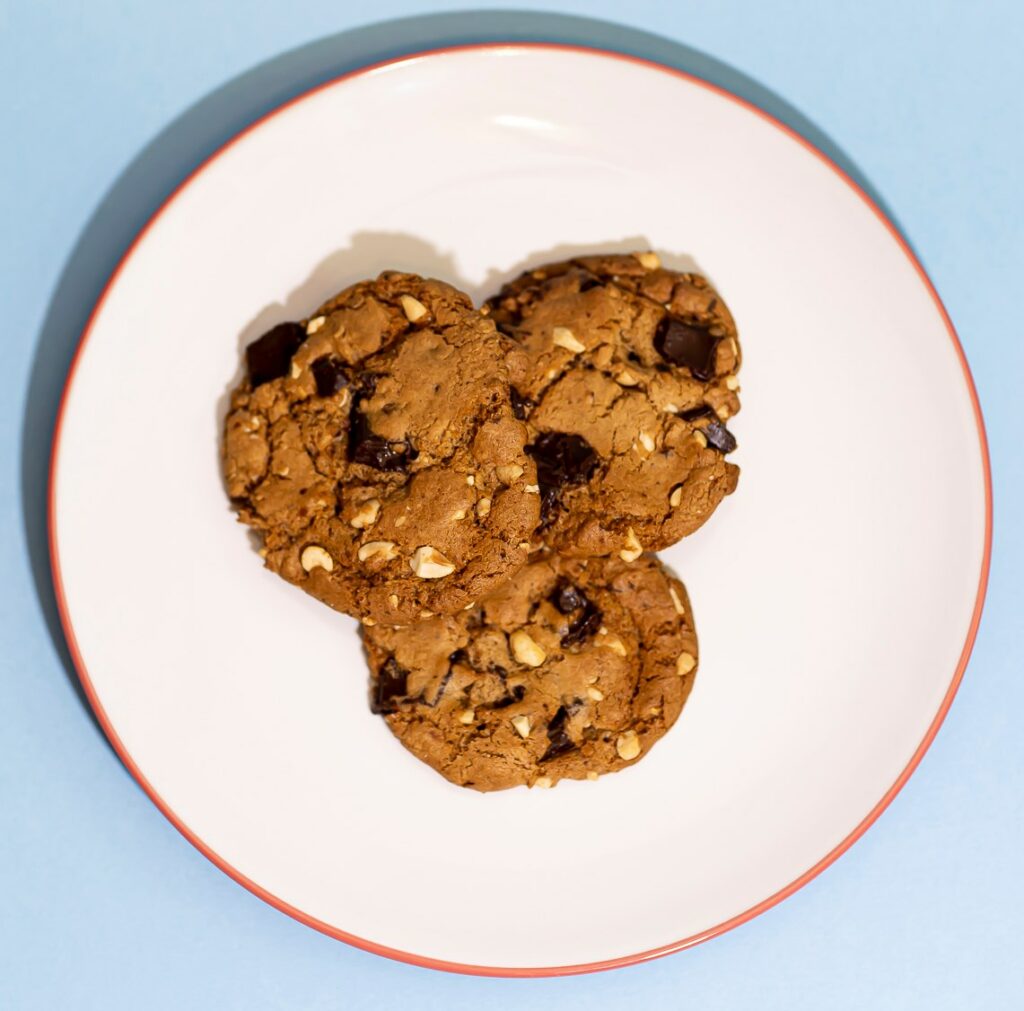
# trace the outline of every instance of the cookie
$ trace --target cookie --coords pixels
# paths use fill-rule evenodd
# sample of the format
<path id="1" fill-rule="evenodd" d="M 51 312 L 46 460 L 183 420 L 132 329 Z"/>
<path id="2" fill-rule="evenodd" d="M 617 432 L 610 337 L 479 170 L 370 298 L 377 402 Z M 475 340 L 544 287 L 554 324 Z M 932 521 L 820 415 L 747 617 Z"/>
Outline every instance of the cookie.
<path id="1" fill-rule="evenodd" d="M 697 641 L 686 591 L 652 554 L 627 563 L 616 557 L 584 560 L 544 553 L 469 610 L 402 628 L 378 626 L 362 630 L 371 669 L 371 707 L 385 718 L 394 734 L 408 750 L 454 783 L 486 792 L 519 785 L 550 786 L 562 778 L 593 779 L 638 761 L 675 722 L 692 687 L 697 665 Z"/>
<path id="2" fill-rule="evenodd" d="M 279 324 L 247 348 L 247 376 L 233 392 L 225 427 L 224 470 L 228 492 L 241 520 L 260 532 L 265 566 L 334 608 L 372 621 L 411 622 L 427 615 L 455 613 L 507 578 L 525 563 L 540 513 L 535 464 L 524 451 L 527 427 L 514 417 L 505 362 L 506 341 L 463 293 L 440 281 L 390 271 L 349 288 L 320 307 L 307 322 Z"/>
<path id="3" fill-rule="evenodd" d="M 737 445 L 725 422 L 739 410 L 737 371 L 741 360 L 734 319 L 719 295 L 701 275 L 664 269 L 655 253 L 582 257 L 531 270 L 503 287 L 484 309 L 517 346 L 509 361 L 516 413 L 531 426 L 530 454 L 536 459 L 542 496 L 542 530 L 545 543 L 563 553 L 583 556 L 622 553 L 625 558 L 666 547 L 700 527 L 737 484 L 739 469 L 725 458 Z"/>

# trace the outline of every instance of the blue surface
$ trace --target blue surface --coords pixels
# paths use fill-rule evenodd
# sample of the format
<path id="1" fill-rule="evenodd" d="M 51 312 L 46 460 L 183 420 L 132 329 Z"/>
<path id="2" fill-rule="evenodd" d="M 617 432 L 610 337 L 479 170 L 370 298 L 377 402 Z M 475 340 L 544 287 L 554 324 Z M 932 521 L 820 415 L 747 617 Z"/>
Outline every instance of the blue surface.
<path id="1" fill-rule="evenodd" d="M 366 20 L 423 15 L 420 4 L 382 0 L 372 5 L 323 0 L 146 3 L 0 0 L 0 59 L 5 85 L 0 111 L 0 313 L 6 392 L 0 401 L 3 476 L 0 487 L 0 1008 L 240 1008 L 632 1008 L 1007 1008 L 1024 1006 L 1024 866 L 1022 570 L 1024 562 L 1020 387 L 1024 364 L 1019 297 L 1024 256 L 1020 163 L 1024 152 L 1024 6 L 1016 2 L 792 2 L 564 3 L 559 11 L 628 19 L 632 30 L 535 14 L 436 16 L 365 30 Z M 617 47 L 675 63 L 733 88 L 790 121 L 858 173 L 893 212 L 931 274 L 961 334 L 980 390 L 992 444 L 997 523 L 990 595 L 974 658 L 952 713 L 919 771 L 874 829 L 830 870 L 782 905 L 732 933 L 686 953 L 627 970 L 566 980 L 525 981 L 461 978 L 393 963 L 320 936 L 260 902 L 225 877 L 178 836 L 129 778 L 83 709 L 58 636 L 47 578 L 43 511 L 45 468 L 55 403 L 76 336 L 104 279 L 131 236 L 182 174 L 252 117 L 308 85 L 361 62 L 426 45 L 491 37 L 551 38 Z M 913 424 L 894 433 L 894 445 L 913 450 Z"/>

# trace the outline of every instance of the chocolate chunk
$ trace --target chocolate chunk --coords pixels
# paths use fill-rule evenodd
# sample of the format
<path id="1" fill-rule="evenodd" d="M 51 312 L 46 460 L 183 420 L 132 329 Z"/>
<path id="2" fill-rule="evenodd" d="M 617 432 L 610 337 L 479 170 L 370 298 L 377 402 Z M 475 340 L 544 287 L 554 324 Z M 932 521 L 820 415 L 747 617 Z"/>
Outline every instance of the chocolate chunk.
<path id="1" fill-rule="evenodd" d="M 659 323 L 655 334 L 654 343 L 655 348 L 664 359 L 675 365 L 687 367 L 695 378 L 705 381 L 713 377 L 715 370 L 715 351 L 718 341 L 706 328 L 685 323 L 675 317 L 666 314 Z"/>
<path id="2" fill-rule="evenodd" d="M 598 455 L 586 440 L 579 435 L 556 432 L 545 432 L 525 449 L 536 461 L 541 500 L 541 527 L 551 522 L 557 505 L 559 491 L 564 485 L 585 483 L 598 467 L 600 461 Z"/>
<path id="3" fill-rule="evenodd" d="M 359 440 L 351 441 L 352 431 L 350 431 L 350 448 L 349 457 L 353 462 L 363 464 L 384 471 L 406 471 L 409 461 L 414 458 L 407 444 L 401 444 L 402 448 L 396 450 L 395 445 L 379 436 L 369 435 Z"/>
<path id="4" fill-rule="evenodd" d="M 702 405 L 682 412 L 677 416 L 686 421 L 693 421 L 705 417 L 715 417 L 713 410 L 708 405 Z"/>
<path id="5" fill-rule="evenodd" d="M 468 654 L 466 650 L 461 647 L 450 654 L 448 658 L 449 664 L 453 665 L 458 664 L 468 664 Z"/>
<path id="6" fill-rule="evenodd" d="M 311 364 L 311 369 L 316 385 L 317 395 L 321 397 L 327 397 L 335 395 L 348 385 L 349 381 L 342 362 L 338 357 L 328 355 L 317 359 Z"/>
<path id="7" fill-rule="evenodd" d="M 396 659 L 392 655 L 379 670 L 371 703 L 371 709 L 374 713 L 383 714 L 395 711 L 397 707 L 392 703 L 407 696 L 407 683 L 409 671 L 399 665 Z"/>
<path id="8" fill-rule="evenodd" d="M 576 614 L 559 643 L 564 649 L 579 645 L 595 634 L 600 626 L 602 618 L 601 610 L 578 588 L 564 581 L 558 585 L 550 598 L 555 607 L 563 614 Z"/>
<path id="9" fill-rule="evenodd" d="M 550 744 L 540 759 L 541 763 L 550 760 L 577 748 L 565 729 L 565 723 L 568 715 L 566 707 L 562 705 L 556 712 L 549 723 L 547 729 L 547 736 Z"/>
<path id="10" fill-rule="evenodd" d="M 510 400 L 512 405 L 514 416 L 519 420 L 526 420 L 530 411 L 535 404 L 532 400 L 524 396 L 513 386 L 510 389 Z"/>
<path id="11" fill-rule="evenodd" d="M 724 454 L 732 453 L 737 447 L 737 441 L 730 431 L 720 421 L 716 420 L 711 422 L 701 430 L 710 446 Z"/>
<path id="12" fill-rule="evenodd" d="M 600 278 L 588 271 L 580 281 L 578 289 L 581 293 L 602 285 Z"/>
<path id="13" fill-rule="evenodd" d="M 383 378 L 382 374 L 368 372 L 364 372 L 359 375 L 358 391 L 356 395 L 357 399 L 365 399 L 373 395 L 381 378 Z"/>
<path id="14" fill-rule="evenodd" d="M 538 471 L 543 471 L 551 483 L 566 484 L 578 484 L 586 482 L 598 465 L 599 460 L 597 454 L 586 440 L 579 435 L 556 432 L 542 433 L 526 450 L 537 461 Z"/>
<path id="15" fill-rule="evenodd" d="M 507 695 L 498 701 L 492 704 L 489 708 L 494 709 L 502 709 L 519 701 L 524 697 L 526 690 L 525 686 L 520 684 L 513 686 Z"/>
<path id="16" fill-rule="evenodd" d="M 362 401 L 371 395 L 379 377 L 368 374 L 362 377 L 358 393 L 354 396 L 350 416 L 348 439 L 348 457 L 352 462 L 367 465 L 383 471 L 407 471 L 408 463 L 417 458 L 418 453 L 407 441 L 396 443 L 374 434 L 370 428 L 368 419 L 360 406 Z"/>
<path id="17" fill-rule="evenodd" d="M 306 338 L 305 330 L 299 323 L 290 322 L 277 325 L 246 347 L 246 360 L 249 379 L 253 388 L 288 374 L 290 370 L 291 358 Z"/>
<path id="18" fill-rule="evenodd" d="M 558 585 L 552 595 L 552 601 L 562 614 L 570 614 L 575 610 L 585 606 L 587 599 L 584 593 L 576 587 L 568 583 L 563 582 Z"/>
<path id="19" fill-rule="evenodd" d="M 557 486 L 546 486 L 541 485 L 540 520 L 537 530 L 543 530 L 549 526 L 554 520 L 558 507 L 558 501 Z"/>
<path id="20" fill-rule="evenodd" d="M 560 644 L 564 648 L 580 645 L 595 634 L 601 625 L 602 614 L 599 608 L 588 599 L 579 615 L 572 620 L 567 631 L 560 640 Z"/>

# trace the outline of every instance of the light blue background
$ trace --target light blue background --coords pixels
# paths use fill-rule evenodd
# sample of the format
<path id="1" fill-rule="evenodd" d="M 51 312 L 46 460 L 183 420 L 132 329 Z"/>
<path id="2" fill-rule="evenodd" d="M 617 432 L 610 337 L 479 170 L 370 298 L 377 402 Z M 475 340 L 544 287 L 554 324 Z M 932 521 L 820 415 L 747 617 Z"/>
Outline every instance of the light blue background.
<path id="1" fill-rule="evenodd" d="M 26 1008 L 596 1008 L 1007 1008 L 1024 1006 L 1024 846 L 1022 593 L 1022 336 L 1024 100 L 1024 6 L 1019 3 L 879 2 L 566 2 L 558 10 L 618 19 L 685 44 L 683 49 L 629 31 L 532 16 L 439 18 L 338 36 L 368 21 L 424 14 L 424 5 L 394 0 L 360 4 L 327 0 L 143 3 L 0 0 L 0 331 L 5 391 L 0 398 L 0 629 L 0 1008 Z M 53 614 L 45 571 L 43 488 L 52 414 L 74 340 L 105 277 L 135 230 L 182 174 L 252 117 L 313 82 L 370 59 L 427 44 L 505 36 L 591 41 L 665 59 L 729 85 L 792 122 L 857 171 L 890 208 L 929 270 L 962 336 L 981 394 L 992 442 L 997 522 L 990 597 L 971 668 L 944 728 L 917 774 L 876 826 L 837 865 L 785 903 L 738 930 L 681 955 L 609 974 L 546 982 L 457 978 L 389 962 L 320 936 L 260 902 L 225 877 L 180 838 L 129 778 L 86 715 L 67 672 L 63 646 L 51 637 Z M 913 424 L 894 431 L 891 451 L 913 452 Z"/>

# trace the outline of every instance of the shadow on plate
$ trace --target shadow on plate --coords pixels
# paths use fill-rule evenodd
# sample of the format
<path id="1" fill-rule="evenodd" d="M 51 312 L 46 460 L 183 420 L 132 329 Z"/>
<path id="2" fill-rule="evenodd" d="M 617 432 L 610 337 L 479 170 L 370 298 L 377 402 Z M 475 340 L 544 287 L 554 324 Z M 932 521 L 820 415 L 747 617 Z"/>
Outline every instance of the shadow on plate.
<path id="1" fill-rule="evenodd" d="M 893 221 L 891 212 L 847 156 L 822 130 L 774 93 L 738 71 L 688 46 L 642 31 L 587 18 L 535 12 L 470 12 L 419 16 L 365 26 L 327 37 L 274 57 L 230 81 L 186 110 L 143 148 L 105 193 L 71 251 L 56 285 L 39 332 L 30 377 L 21 438 L 21 490 L 24 530 L 39 604 L 70 684 L 97 725 L 73 666 L 60 623 L 50 572 L 47 536 L 47 471 L 55 417 L 69 366 L 87 319 L 109 276 L 139 230 L 181 180 L 226 141 L 267 111 L 320 83 L 365 65 L 425 49 L 484 42 L 549 42 L 601 48 L 638 56 L 681 69 L 742 97 L 781 120 L 824 152 L 861 186 Z M 321 285 L 341 287 L 346 276 L 375 274 L 384 236 L 367 236 L 365 266 L 357 269 L 345 253 L 337 264 L 326 260 L 293 296 L 299 315 L 318 300 Z M 576 247 L 559 247 L 489 276 L 484 290 L 468 289 L 477 299 L 520 271 L 543 261 L 571 255 Z M 245 344 L 273 321 L 275 307 L 266 307 L 240 337 Z M 444 253 L 440 255 L 435 272 L 459 282 Z M 647 244 L 639 238 L 609 244 L 608 248 L 639 249 Z M 387 265 L 399 265 L 389 244 Z"/>

